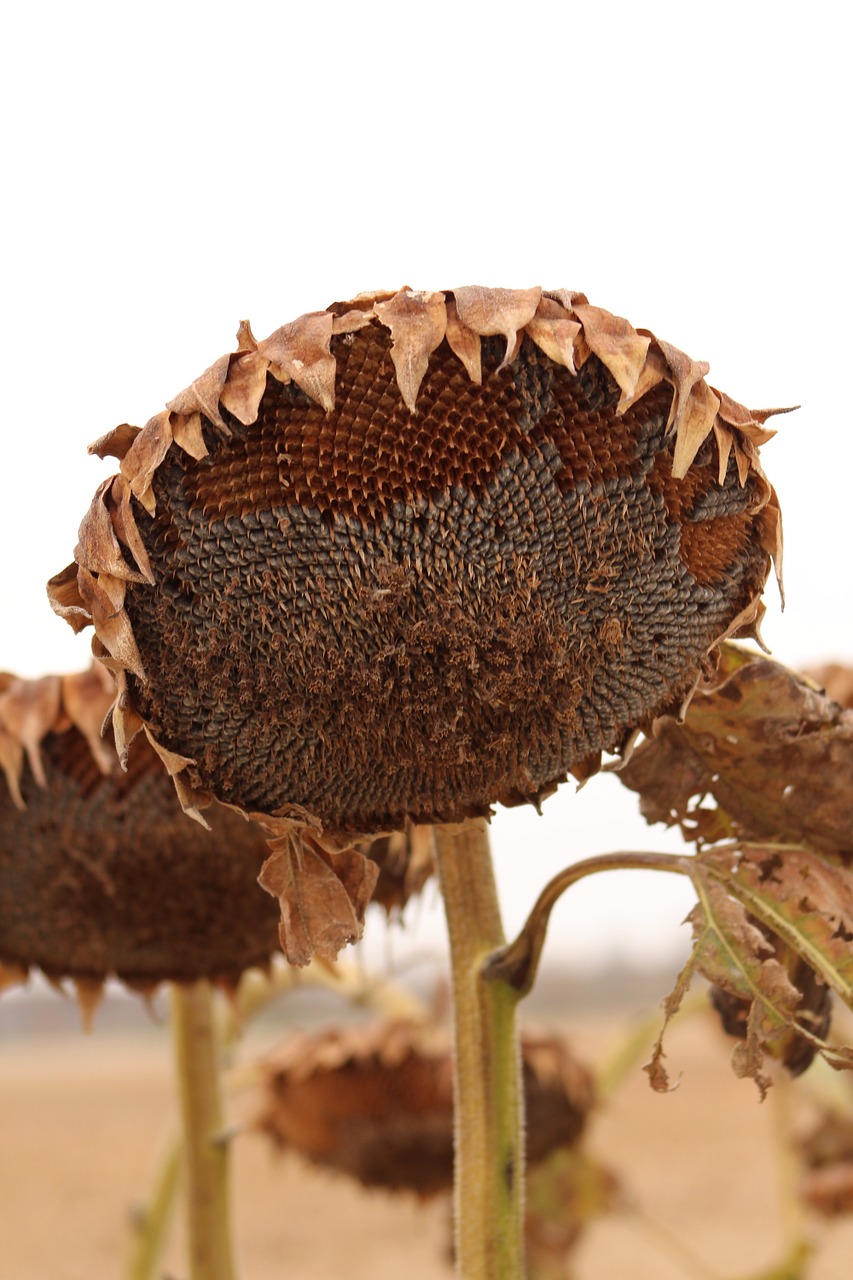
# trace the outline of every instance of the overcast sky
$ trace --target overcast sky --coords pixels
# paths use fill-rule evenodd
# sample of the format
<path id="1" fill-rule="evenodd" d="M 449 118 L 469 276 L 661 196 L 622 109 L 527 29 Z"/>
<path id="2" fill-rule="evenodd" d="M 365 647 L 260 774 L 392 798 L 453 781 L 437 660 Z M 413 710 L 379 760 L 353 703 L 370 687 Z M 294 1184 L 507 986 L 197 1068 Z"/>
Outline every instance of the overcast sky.
<path id="1" fill-rule="evenodd" d="M 765 637 L 779 658 L 794 665 L 853 656 L 851 568 L 851 410 L 846 385 L 850 320 L 850 78 L 829 4 L 450 4 L 190 4 L 17 4 L 5 16 L 0 92 L 5 126 L 2 283 L 4 452 L 0 480 L 3 580 L 0 667 L 32 676 L 86 665 L 90 635 L 75 638 L 45 603 L 44 582 L 71 560 L 77 527 L 98 482 L 114 468 L 86 455 L 86 444 L 120 422 L 142 423 L 222 353 L 232 348 L 238 321 L 247 316 L 259 337 L 306 311 L 375 287 L 449 288 L 468 283 L 572 288 L 711 364 L 710 382 L 752 407 L 801 404 L 762 453 L 765 469 L 779 491 L 785 520 L 787 610 L 769 586 Z M 579 796 L 567 785 L 538 818 L 530 811 L 500 814 L 493 825 L 499 878 L 511 928 L 556 868 L 591 851 L 667 844 L 642 824 L 632 798 L 612 778 L 593 780 Z M 672 950 L 691 897 L 683 884 L 636 873 L 577 888 L 557 911 L 549 956 L 652 958 Z M 425 945 L 436 929 L 426 913 L 416 931 Z"/>

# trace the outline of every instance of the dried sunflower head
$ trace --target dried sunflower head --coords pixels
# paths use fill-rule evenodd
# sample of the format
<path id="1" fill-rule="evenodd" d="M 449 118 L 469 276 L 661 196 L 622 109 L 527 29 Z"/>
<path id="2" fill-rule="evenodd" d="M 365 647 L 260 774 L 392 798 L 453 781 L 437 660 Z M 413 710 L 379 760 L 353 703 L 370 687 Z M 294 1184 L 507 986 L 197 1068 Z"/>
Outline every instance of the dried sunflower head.
<path id="1" fill-rule="evenodd" d="M 111 678 L 98 665 L 88 673 L 30 681 L 0 675 L 0 755 L 9 787 L 0 785 L 0 978 L 23 980 L 31 967 L 38 967 L 55 981 L 70 976 L 89 1003 L 111 974 L 144 991 L 162 980 L 190 981 L 204 976 L 230 986 L 250 966 L 264 966 L 278 950 L 277 909 L 256 883 L 265 850 L 262 833 L 233 813 L 216 805 L 208 832 L 184 818 L 168 777 L 154 751 L 142 742 L 123 773 L 109 735 L 102 740 L 99 730 L 115 694 Z"/>
<path id="2" fill-rule="evenodd" d="M 331 1029 L 295 1037 L 264 1065 L 263 1102 L 254 1124 L 280 1147 L 294 1149 L 315 1163 L 346 1173 L 366 1186 L 411 1191 L 423 1197 L 451 1189 L 453 1181 L 453 1092 L 450 1036 L 436 1025 L 396 1021 L 343 1030 Z M 526 1134 L 528 1163 L 536 1165 L 558 1148 L 577 1144 L 593 1102 L 592 1079 L 557 1037 L 527 1033 L 522 1036 L 522 1057 L 527 1119 Z"/>
<path id="3" fill-rule="evenodd" d="M 141 430 L 124 424 L 91 447 L 120 459 L 121 472 L 101 486 L 82 525 L 74 562 L 49 587 L 54 606 L 76 629 L 94 623 L 96 652 L 116 673 L 120 689 L 112 718 L 121 752 L 144 722 L 190 811 L 212 796 L 265 819 L 272 830 L 308 832 L 311 873 L 318 882 L 337 878 L 352 908 L 317 946 L 331 952 L 357 933 L 372 875 L 334 859 L 356 836 L 488 814 L 494 803 L 541 802 L 571 771 L 584 778 L 643 725 L 685 701 L 719 638 L 755 629 L 770 561 L 780 542 L 778 506 L 756 458 L 769 411 L 750 412 L 704 382 L 708 367 L 571 292 L 467 288 L 367 296 L 299 318 L 260 343 L 241 325 L 237 352 L 220 359 Z M 291 846 L 272 881 L 293 921 L 306 915 L 292 886 L 306 877 L 303 853 Z"/>

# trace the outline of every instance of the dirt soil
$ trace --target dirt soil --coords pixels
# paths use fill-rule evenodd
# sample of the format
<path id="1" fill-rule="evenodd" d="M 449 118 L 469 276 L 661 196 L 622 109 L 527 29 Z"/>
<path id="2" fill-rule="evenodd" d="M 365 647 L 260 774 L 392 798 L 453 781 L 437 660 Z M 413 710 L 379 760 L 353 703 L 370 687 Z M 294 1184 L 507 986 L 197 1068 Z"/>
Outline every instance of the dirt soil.
<path id="1" fill-rule="evenodd" d="M 575 1256 L 573 1280 L 766 1280 L 785 1253 L 784 1179 L 778 1158 L 778 1131 L 790 1102 L 781 1089 L 761 1105 L 753 1084 L 735 1079 L 728 1065 L 728 1047 L 707 1019 L 694 1017 L 672 1031 L 667 1062 L 679 1088 L 664 1097 L 653 1093 L 637 1063 L 593 1126 L 593 1147 L 621 1179 L 627 1208 L 592 1225 Z M 109 1280 L 123 1276 L 131 1213 L 145 1193 L 174 1124 L 172 1069 L 165 1027 L 98 1028 L 90 1037 L 75 1033 L 0 1034 L 0 1275 L 3 1280 Z M 235 1220 L 240 1280 L 398 1280 L 448 1280 L 446 1208 L 358 1190 L 343 1180 L 275 1154 L 254 1134 L 242 1134 L 233 1143 Z M 805 1274 L 809 1280 L 848 1280 L 853 1252 L 853 1221 L 828 1226 L 809 1221 L 816 1248 Z M 628 1027 L 610 1014 L 582 1019 L 573 1041 L 588 1059 L 603 1061 Z M 186 1280 L 179 1222 L 157 1280 Z M 253 1098 L 245 1085 L 231 1092 L 230 1116 L 238 1121 L 250 1112 Z M 239 1056 L 243 1064 L 271 1042 L 254 1032 Z"/>

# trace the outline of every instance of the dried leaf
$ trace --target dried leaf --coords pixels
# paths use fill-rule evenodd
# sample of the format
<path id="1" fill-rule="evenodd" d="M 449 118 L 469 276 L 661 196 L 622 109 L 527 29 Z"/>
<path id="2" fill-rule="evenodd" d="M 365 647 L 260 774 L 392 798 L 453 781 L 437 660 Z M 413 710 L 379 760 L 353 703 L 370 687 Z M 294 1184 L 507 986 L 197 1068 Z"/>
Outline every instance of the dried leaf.
<path id="1" fill-rule="evenodd" d="M 390 330 L 393 342 L 391 356 L 395 367 L 398 385 L 406 405 L 411 413 L 415 412 L 418 391 L 428 366 L 430 354 L 439 346 L 445 335 L 446 325 L 445 297 L 441 292 L 399 292 L 389 302 L 378 302 L 374 309 L 382 324 Z"/>
<path id="2" fill-rule="evenodd" d="M 532 339 L 549 358 L 568 369 L 572 374 L 576 374 L 574 345 L 582 326 L 579 322 L 571 318 L 567 311 L 556 301 L 547 297 L 541 297 L 535 315 L 526 326 L 526 330 Z"/>
<path id="3" fill-rule="evenodd" d="M 685 477 L 703 442 L 713 429 L 720 403 L 719 399 L 703 380 L 696 383 L 691 389 L 684 404 L 679 406 L 676 416 L 676 439 L 672 469 L 673 478 L 680 479 Z M 741 484 L 745 483 L 745 477 L 741 477 Z"/>
<path id="4" fill-rule="evenodd" d="M 136 438 L 121 463 L 121 471 L 129 483 L 134 494 L 150 514 L 154 514 L 155 502 L 151 486 L 154 473 L 165 457 L 172 442 L 172 435 L 169 410 L 165 410 L 152 417 Z"/>
<path id="5" fill-rule="evenodd" d="M 90 505 L 89 510 L 80 527 L 78 545 L 75 549 L 75 558 L 92 573 L 105 574 L 128 581 L 143 582 L 143 575 L 129 565 L 123 557 L 109 506 L 111 494 L 116 477 L 111 477 L 100 484 Z"/>
<path id="6" fill-rule="evenodd" d="M 843 859 L 853 856 L 850 797 L 853 793 L 853 717 L 827 698 L 808 681 L 775 662 L 727 643 L 721 648 L 718 671 L 712 684 L 698 687 L 682 724 L 668 721 L 657 724 L 654 736 L 641 745 L 618 775 L 623 783 L 641 794 L 641 810 L 649 822 L 679 823 L 686 838 L 706 843 L 732 836 L 745 840 L 803 844 Z M 705 797 L 712 797 L 716 807 L 710 807 Z"/>
<path id="7" fill-rule="evenodd" d="M 250 322 L 246 319 L 239 321 L 238 330 L 236 335 L 237 347 L 237 353 L 252 352 L 256 351 L 258 345 L 253 333 Z"/>
<path id="8" fill-rule="evenodd" d="M 195 760 L 167 749 L 155 738 L 148 725 L 143 722 L 143 727 L 148 741 L 162 761 L 175 786 L 176 792 L 184 812 L 203 827 L 209 830 L 209 825 L 200 811 L 207 799 L 192 786 L 183 775 L 185 771 L 196 764 Z"/>
<path id="9" fill-rule="evenodd" d="M 335 390 L 335 360 L 330 351 L 333 321 L 333 316 L 325 311 L 306 314 L 296 320 L 283 326 L 258 345 L 258 354 L 270 362 L 271 372 L 282 381 L 294 381 L 306 394 L 319 403 L 329 413 L 334 406 Z"/>
<path id="10" fill-rule="evenodd" d="M 853 1008 L 853 880 L 849 869 L 805 848 L 781 845 L 765 846 L 739 845 L 734 849 L 708 849 L 697 855 L 697 865 L 706 868 L 728 893 L 736 895 L 753 916 L 789 945 L 849 1007 Z"/>
<path id="11" fill-rule="evenodd" d="M 20 811 L 25 807 L 20 788 L 20 781 L 23 768 L 24 753 L 23 748 L 15 735 L 8 731 L 0 723 L 0 762 L 13 803 Z"/>
<path id="12" fill-rule="evenodd" d="M 228 377 L 221 393 L 221 405 L 244 425 L 250 425 L 256 421 L 261 400 L 265 391 L 269 361 L 258 355 L 253 348 L 232 357 Z"/>
<path id="13" fill-rule="evenodd" d="M 202 413 L 212 423 L 227 430 L 219 411 L 219 402 L 229 371 L 229 367 L 232 357 L 230 353 L 217 360 L 187 388 L 167 403 L 168 410 L 180 419 L 189 420 Z M 191 452 L 191 456 L 198 458 L 205 456 L 206 448 L 203 453 Z"/>
<path id="14" fill-rule="evenodd" d="M 201 413 L 185 415 L 170 413 L 170 424 L 174 443 L 196 460 L 200 460 L 209 454 L 203 435 Z"/>
<path id="15" fill-rule="evenodd" d="M 104 980 L 87 978 L 78 976 L 73 979 L 76 999 L 84 1031 L 88 1033 L 92 1031 L 95 1013 L 104 999 Z"/>
<path id="16" fill-rule="evenodd" d="M 105 719 L 115 696 L 115 688 L 110 677 L 100 664 L 94 664 L 88 671 L 61 676 L 61 696 L 63 708 L 70 720 L 83 735 L 101 772 L 106 775 L 110 773 L 116 764 L 116 749 L 102 734 Z"/>
<path id="17" fill-rule="evenodd" d="M 96 577 L 81 565 L 78 571 L 78 587 L 83 604 L 90 615 L 101 641 L 113 659 L 142 680 L 145 676 L 140 657 L 129 619 L 124 609 L 124 581 L 106 574 Z"/>
<path id="18" fill-rule="evenodd" d="M 120 474 L 113 477 L 111 487 L 106 495 L 106 504 L 109 511 L 113 528 L 120 542 L 128 548 L 143 579 L 151 585 L 155 582 L 148 554 L 138 529 L 132 507 L 130 486 L 124 477 Z M 87 569 L 96 568 L 86 560 Z"/>
<path id="19" fill-rule="evenodd" d="M 36 680 L 15 679 L 0 694 L 0 725 L 19 742 L 24 749 L 34 777 L 41 788 L 46 787 L 46 779 L 39 749 L 41 741 L 53 727 L 60 713 L 61 699 L 60 678 L 49 676 Z"/>
<path id="20" fill-rule="evenodd" d="M 666 1056 L 664 1048 L 664 1040 L 669 1024 L 680 1008 L 684 998 L 688 992 L 697 968 L 698 958 L 694 949 L 688 962 L 679 974 L 672 992 L 663 1000 L 664 1021 L 654 1045 L 650 1062 L 642 1069 L 648 1074 L 651 1086 L 656 1092 L 666 1092 L 670 1090 L 669 1076 L 663 1064 L 663 1060 Z"/>
<path id="21" fill-rule="evenodd" d="M 121 460 L 125 457 L 142 428 L 125 423 L 114 428 L 89 445 L 87 451 L 91 454 L 103 459 L 109 456 Z"/>
<path id="22" fill-rule="evenodd" d="M 687 406 L 688 399 L 693 388 L 710 371 L 710 365 L 704 361 L 695 361 L 670 343 L 660 339 L 655 339 L 654 345 L 664 357 L 668 381 L 672 383 L 675 393 L 671 410 L 669 425 L 675 425 L 676 435 Z"/>
<path id="23" fill-rule="evenodd" d="M 80 593 L 78 581 L 78 566 L 75 561 L 49 580 L 47 586 L 47 594 L 52 607 L 57 614 L 66 620 L 76 634 L 92 624 L 92 617 Z"/>
<path id="24" fill-rule="evenodd" d="M 282 915 L 280 930 L 281 945 L 290 964 L 304 966 L 315 956 L 332 960 L 345 945 L 358 939 L 363 931 L 364 913 L 379 874 L 379 868 L 354 849 L 332 854 L 321 848 L 310 837 L 287 834 L 269 842 L 271 853 L 260 872 L 259 883 L 279 901 Z"/>
<path id="25" fill-rule="evenodd" d="M 500 368 L 504 367 L 513 358 L 519 334 L 533 318 L 542 295 L 541 288 L 521 290 L 468 286 L 453 290 L 459 321 L 476 334 L 483 336 L 505 335 L 507 342 L 506 354 Z"/>
<path id="26" fill-rule="evenodd" d="M 446 338 L 451 349 L 463 364 L 472 382 L 476 385 L 482 385 L 481 346 L 480 336 L 460 321 L 455 297 L 448 293 L 446 300 Z"/>
<path id="27" fill-rule="evenodd" d="M 599 357 L 610 372 L 622 391 L 622 400 L 629 401 L 633 395 L 644 366 L 651 340 L 650 336 L 638 333 L 628 321 L 605 310 L 585 303 L 574 302 L 572 310 L 582 324 L 585 339 L 593 353 Z"/>

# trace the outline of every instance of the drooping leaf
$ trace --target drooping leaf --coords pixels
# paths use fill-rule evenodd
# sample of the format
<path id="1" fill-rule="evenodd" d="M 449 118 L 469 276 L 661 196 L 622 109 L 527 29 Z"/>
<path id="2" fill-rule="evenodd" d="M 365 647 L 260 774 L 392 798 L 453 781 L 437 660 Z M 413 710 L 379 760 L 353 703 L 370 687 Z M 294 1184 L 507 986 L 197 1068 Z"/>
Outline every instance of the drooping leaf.
<path id="1" fill-rule="evenodd" d="M 641 796 L 641 810 L 649 822 L 679 823 L 686 838 L 705 844 L 729 837 L 800 844 L 843 858 L 853 856 L 853 716 L 824 695 L 813 683 L 769 659 L 728 644 L 722 646 L 716 678 L 696 691 L 682 724 L 662 720 L 617 776 Z"/>
<path id="2" fill-rule="evenodd" d="M 706 849 L 697 855 L 696 866 L 707 869 L 728 893 L 736 895 L 753 916 L 789 945 L 849 1006 L 853 1009 L 853 876 L 848 868 L 804 847 L 743 845 L 732 848 Z"/>
<path id="3" fill-rule="evenodd" d="M 301 966 L 308 964 L 314 955 L 333 960 L 342 948 L 360 937 L 364 923 L 364 913 L 379 874 L 379 867 L 352 848 L 331 854 L 306 834 L 290 833 L 269 841 L 271 852 L 261 871 L 258 882 L 279 901 L 281 911 L 280 942 L 290 964 Z"/>
<path id="4" fill-rule="evenodd" d="M 814 1045 L 834 1066 L 853 1066 L 853 1050 L 826 1043 L 810 1023 L 809 1012 L 802 1009 L 802 993 L 792 982 L 786 967 L 777 958 L 776 951 L 730 883 L 723 884 L 716 870 L 699 857 L 693 860 L 691 875 L 700 901 L 689 916 L 694 936 L 693 952 L 665 1006 L 665 1022 L 647 1069 L 654 1089 L 668 1088 L 668 1077 L 663 1065 L 663 1038 L 667 1023 L 677 1010 L 695 973 L 700 972 L 716 987 L 743 1005 L 743 1035 L 734 1049 L 732 1063 L 737 1075 L 754 1079 L 763 1097 L 772 1081 L 765 1069 L 766 1056 L 784 1061 L 798 1040 L 804 1039 Z"/>

